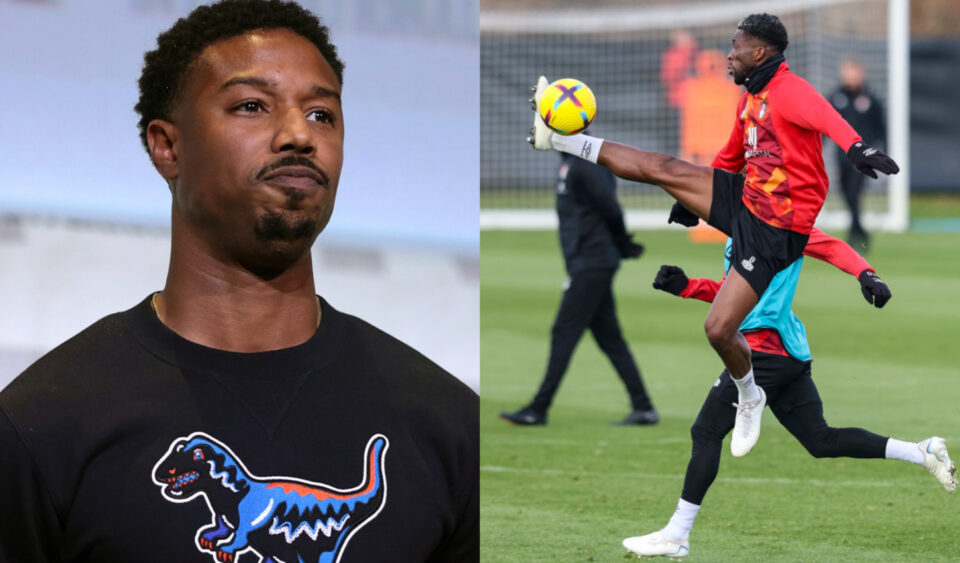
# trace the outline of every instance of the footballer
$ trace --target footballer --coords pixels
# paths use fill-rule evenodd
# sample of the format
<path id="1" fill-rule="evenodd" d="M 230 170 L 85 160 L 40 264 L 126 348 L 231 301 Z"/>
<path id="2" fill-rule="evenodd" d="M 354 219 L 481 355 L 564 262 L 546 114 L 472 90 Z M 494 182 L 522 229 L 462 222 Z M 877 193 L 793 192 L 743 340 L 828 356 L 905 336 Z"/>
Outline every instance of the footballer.
<path id="1" fill-rule="evenodd" d="M 735 124 L 728 141 L 709 167 L 692 164 L 668 155 L 649 152 L 582 134 L 567 136 L 555 135 L 536 117 L 529 142 L 538 150 L 557 150 L 603 165 L 621 178 L 660 186 L 678 201 L 669 219 L 682 222 L 699 217 L 732 238 L 731 266 L 713 301 L 704 325 L 707 338 L 723 362 L 738 391 L 738 406 L 731 444 L 733 456 L 746 456 L 759 438 L 761 413 L 767 401 L 764 390 L 756 384 L 749 345 L 738 329 L 777 274 L 801 256 L 829 187 L 822 155 L 821 133 L 827 135 L 846 151 L 847 156 L 862 173 L 876 177 L 876 171 L 888 174 L 899 172 L 897 164 L 880 150 L 865 145 L 860 136 L 807 81 L 791 72 L 783 54 L 788 45 L 787 30 L 776 15 L 752 14 L 742 20 L 735 31 L 727 61 L 734 82 L 747 88 L 737 106 Z M 547 79 L 540 77 L 534 98 L 538 100 Z"/>

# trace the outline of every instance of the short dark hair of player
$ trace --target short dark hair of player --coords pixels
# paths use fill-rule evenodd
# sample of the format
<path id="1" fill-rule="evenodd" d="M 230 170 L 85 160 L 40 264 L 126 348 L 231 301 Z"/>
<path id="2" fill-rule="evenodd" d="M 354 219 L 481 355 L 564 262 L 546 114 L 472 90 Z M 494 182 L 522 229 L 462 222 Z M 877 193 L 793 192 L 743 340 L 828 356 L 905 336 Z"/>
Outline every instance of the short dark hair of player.
<path id="1" fill-rule="evenodd" d="M 140 97 L 134 109 L 141 116 L 138 125 L 141 141 L 149 152 L 146 133 L 148 124 L 155 119 L 170 120 L 170 113 L 182 92 L 191 69 L 203 50 L 214 43 L 256 30 L 287 29 L 305 38 L 313 43 L 331 66 L 338 80 L 342 85 L 344 64 L 338 57 L 336 47 L 330 42 L 328 29 L 317 17 L 294 2 L 278 0 L 224 0 L 211 5 L 198 7 L 186 17 L 180 19 L 168 30 L 158 36 L 156 49 L 145 54 L 143 70 L 138 82 Z"/>
<path id="2" fill-rule="evenodd" d="M 737 29 L 742 30 L 744 34 L 761 40 L 775 49 L 780 53 L 784 53 L 789 43 L 786 28 L 777 16 L 765 13 L 749 15 L 739 23 Z"/>

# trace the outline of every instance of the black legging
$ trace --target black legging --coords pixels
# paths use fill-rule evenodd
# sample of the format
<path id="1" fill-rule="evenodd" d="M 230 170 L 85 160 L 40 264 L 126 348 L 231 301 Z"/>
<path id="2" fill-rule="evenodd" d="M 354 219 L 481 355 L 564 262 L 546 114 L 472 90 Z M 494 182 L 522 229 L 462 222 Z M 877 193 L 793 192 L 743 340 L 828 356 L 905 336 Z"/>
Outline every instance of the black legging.
<path id="1" fill-rule="evenodd" d="M 755 379 L 767 394 L 769 406 L 782 425 L 815 457 L 884 458 L 887 438 L 860 428 L 832 428 L 824 419 L 821 399 L 810 374 L 810 363 L 787 357 L 754 352 L 752 356 Z M 731 405 L 738 399 L 737 389 L 726 370 L 721 376 L 719 384 L 711 389 L 691 430 L 693 446 L 685 477 L 681 499 L 699 506 L 718 472 L 723 439 L 733 428 L 737 409 Z"/>

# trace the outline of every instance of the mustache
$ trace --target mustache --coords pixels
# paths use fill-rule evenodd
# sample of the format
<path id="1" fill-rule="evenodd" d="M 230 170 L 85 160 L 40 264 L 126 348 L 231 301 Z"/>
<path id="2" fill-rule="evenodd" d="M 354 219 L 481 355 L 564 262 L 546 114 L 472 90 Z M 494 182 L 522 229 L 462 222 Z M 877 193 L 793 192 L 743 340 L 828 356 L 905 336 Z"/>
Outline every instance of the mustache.
<path id="1" fill-rule="evenodd" d="M 283 167 L 294 166 L 302 166 L 308 168 L 317 173 L 321 180 L 321 185 L 326 186 L 329 184 L 329 176 L 313 162 L 305 157 L 289 155 L 263 167 L 256 175 L 257 180 L 261 180 L 265 176 L 273 171 Z"/>

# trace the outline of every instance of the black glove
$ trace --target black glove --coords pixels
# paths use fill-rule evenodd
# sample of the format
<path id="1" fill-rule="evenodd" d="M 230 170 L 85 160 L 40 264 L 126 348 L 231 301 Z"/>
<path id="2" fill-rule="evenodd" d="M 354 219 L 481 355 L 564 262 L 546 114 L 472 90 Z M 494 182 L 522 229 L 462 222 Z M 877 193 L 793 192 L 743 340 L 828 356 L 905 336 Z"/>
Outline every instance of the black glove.
<path id="1" fill-rule="evenodd" d="M 617 248 L 622 258 L 629 259 L 639 258 L 644 251 L 644 247 L 642 244 L 633 242 L 631 234 L 626 234 L 617 241 Z"/>
<path id="2" fill-rule="evenodd" d="M 868 146 L 861 141 L 856 141 L 849 149 L 846 154 L 848 158 L 860 172 L 875 179 L 878 177 L 875 171 L 876 170 L 888 175 L 899 173 L 899 166 L 888 156 L 880 150 Z"/>
<path id="3" fill-rule="evenodd" d="M 699 221 L 699 217 L 698 217 L 687 209 L 678 201 L 673 204 L 669 216 L 668 223 L 677 223 L 686 227 L 694 227 L 698 225 Z"/>
<path id="4" fill-rule="evenodd" d="M 669 265 L 662 265 L 655 278 L 653 283 L 653 287 L 679 296 L 682 291 L 685 290 L 689 282 L 688 278 L 680 267 Z"/>
<path id="5" fill-rule="evenodd" d="M 875 273 L 869 270 L 865 270 L 859 274 L 858 279 L 861 285 L 862 292 L 867 302 L 878 308 L 882 308 L 892 296 L 890 289 Z"/>

